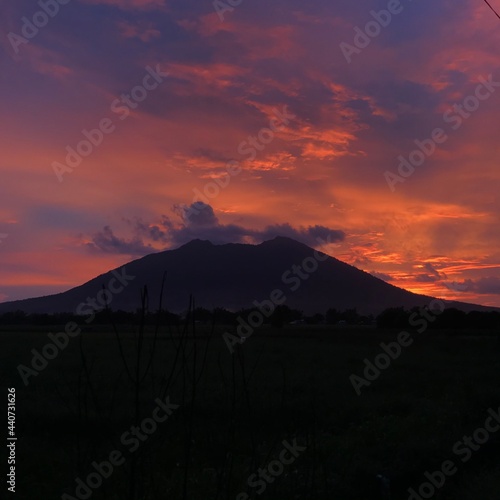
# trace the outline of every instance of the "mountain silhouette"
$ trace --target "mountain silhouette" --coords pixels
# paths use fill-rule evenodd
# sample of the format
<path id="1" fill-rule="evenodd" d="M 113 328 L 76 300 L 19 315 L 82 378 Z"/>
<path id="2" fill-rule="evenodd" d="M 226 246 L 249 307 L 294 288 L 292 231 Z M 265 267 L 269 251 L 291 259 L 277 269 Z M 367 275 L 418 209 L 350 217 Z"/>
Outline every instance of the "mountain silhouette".
<path id="1" fill-rule="evenodd" d="M 150 311 L 158 308 L 162 277 L 166 273 L 163 301 L 163 307 L 173 312 L 180 312 L 187 309 L 190 295 L 194 297 L 196 306 L 208 308 L 224 307 L 230 310 L 252 307 L 254 303 L 269 300 L 273 291 L 281 291 L 280 300 L 290 307 L 300 309 L 306 314 L 323 313 L 333 307 L 339 310 L 355 308 L 362 314 L 372 313 L 376 314 L 389 307 L 410 307 L 428 305 L 433 297 L 415 294 L 389 284 L 365 272 L 289 238 L 277 237 L 258 245 L 242 244 L 230 244 L 214 245 L 208 241 L 194 240 L 178 248 L 148 255 L 99 276 L 82 285 L 55 295 L 1 303 L 0 313 L 17 310 L 33 313 L 75 312 L 85 314 L 83 304 L 101 295 L 101 301 L 104 296 L 102 290 L 109 287 L 112 280 L 114 289 L 120 288 L 117 276 L 124 275 L 123 281 L 126 285 L 121 292 L 111 296 L 109 306 L 114 310 L 135 310 L 139 308 L 141 290 L 147 284 Z M 456 307 L 465 311 L 493 309 L 459 302 L 447 302 L 448 307 Z"/>

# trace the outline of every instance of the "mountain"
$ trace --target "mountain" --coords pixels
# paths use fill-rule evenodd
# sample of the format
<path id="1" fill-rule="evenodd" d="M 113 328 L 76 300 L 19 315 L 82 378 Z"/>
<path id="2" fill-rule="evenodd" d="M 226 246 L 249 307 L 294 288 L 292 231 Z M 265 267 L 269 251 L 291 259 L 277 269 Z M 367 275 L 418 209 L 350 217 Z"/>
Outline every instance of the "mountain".
<path id="1" fill-rule="evenodd" d="M 59 294 L 23 300 L 0 303 L 0 313 L 16 310 L 35 313 L 75 312 L 85 315 L 91 306 L 82 305 L 90 299 L 102 300 L 104 287 L 114 290 L 124 289 L 111 296 L 110 307 L 115 310 L 136 310 L 140 305 L 140 292 L 144 284 L 148 286 L 151 310 L 157 310 L 161 286 L 162 274 L 166 272 L 163 306 L 176 313 L 187 309 L 190 294 L 194 295 L 196 306 L 209 308 L 222 307 L 233 310 L 251 306 L 257 301 L 269 300 L 274 290 L 276 303 L 286 297 L 285 303 L 291 307 L 300 309 L 309 314 L 323 312 L 332 307 L 341 310 L 354 307 L 361 313 L 377 313 L 388 307 L 408 307 L 428 305 L 433 298 L 415 294 L 389 284 L 361 270 L 328 256 L 290 238 L 278 237 L 258 245 L 238 244 L 215 245 L 207 241 L 194 240 L 177 249 L 151 254 L 97 277 L 82 285 Z M 448 305 L 467 311 L 491 309 L 458 302 L 449 302 Z"/>

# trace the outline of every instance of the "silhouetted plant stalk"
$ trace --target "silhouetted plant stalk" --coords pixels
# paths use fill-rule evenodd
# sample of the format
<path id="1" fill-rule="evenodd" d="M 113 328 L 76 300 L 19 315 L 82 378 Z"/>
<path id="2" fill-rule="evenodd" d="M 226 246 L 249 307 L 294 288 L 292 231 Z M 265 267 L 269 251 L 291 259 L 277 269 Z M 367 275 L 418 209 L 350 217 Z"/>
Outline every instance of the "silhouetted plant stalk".
<path id="1" fill-rule="evenodd" d="M 217 318 L 214 312 L 209 330 L 200 335 L 197 327 L 195 301 L 191 295 L 184 320 L 174 328 L 163 302 L 166 276 L 164 272 L 162 279 L 157 311 L 155 313 L 153 337 L 148 337 L 149 293 L 147 286 L 140 290 L 139 322 L 134 331 L 130 350 L 126 336 L 118 327 L 107 303 L 105 308 L 117 347 L 117 358 L 121 367 L 112 386 L 109 408 L 105 412 L 96 387 L 92 380 L 94 363 L 89 360 L 84 348 L 84 334 L 80 338 L 80 354 L 81 366 L 76 393 L 78 421 L 81 429 L 89 429 L 95 421 L 92 415 L 94 410 L 100 426 L 104 428 L 115 449 L 120 449 L 120 443 L 114 442 L 116 413 L 117 406 L 123 407 L 123 401 L 119 401 L 120 394 L 132 394 L 131 409 L 133 425 L 139 427 L 144 416 L 141 407 L 150 391 L 164 400 L 173 392 L 181 409 L 182 419 L 177 423 L 182 427 L 181 442 L 180 477 L 172 483 L 173 490 L 178 491 L 174 498 L 189 500 L 199 497 L 196 478 L 198 474 L 196 447 L 197 404 L 199 400 L 200 387 L 207 369 L 211 344 L 215 335 Z M 240 477 L 241 462 L 238 458 L 238 473 L 235 479 L 237 458 L 241 456 L 240 445 L 250 450 L 245 467 L 254 471 L 259 465 L 259 448 L 256 437 L 256 421 L 252 402 L 250 382 L 256 371 L 266 346 L 264 345 L 252 367 L 247 367 L 246 354 L 239 345 L 236 354 L 230 358 L 229 375 L 222 365 L 220 351 L 216 361 L 223 389 L 222 396 L 227 402 L 225 437 L 220 453 L 225 457 L 222 463 L 216 466 L 212 493 L 205 500 L 234 500 L 235 486 L 245 481 L 247 477 Z M 122 472 L 128 476 L 123 496 L 131 500 L 142 500 L 159 498 L 168 493 L 162 487 L 160 478 L 155 477 L 158 471 L 155 456 L 150 453 L 152 449 L 170 449 L 162 441 L 162 433 L 159 429 L 153 440 L 129 456 Z M 77 436 L 78 470 L 83 475 L 88 472 L 88 466 L 100 451 L 86 445 L 83 434 Z M 282 435 L 276 435 L 270 443 L 264 463 L 268 462 L 282 439 Z M 245 414 L 248 433 L 242 442 L 239 436 L 241 414 Z M 283 413 L 286 405 L 286 378 L 284 373 L 280 409 Z M 124 380 L 131 390 L 124 388 Z M 176 477 L 172 468 L 171 477 Z M 103 483 L 103 494 L 106 487 Z"/>

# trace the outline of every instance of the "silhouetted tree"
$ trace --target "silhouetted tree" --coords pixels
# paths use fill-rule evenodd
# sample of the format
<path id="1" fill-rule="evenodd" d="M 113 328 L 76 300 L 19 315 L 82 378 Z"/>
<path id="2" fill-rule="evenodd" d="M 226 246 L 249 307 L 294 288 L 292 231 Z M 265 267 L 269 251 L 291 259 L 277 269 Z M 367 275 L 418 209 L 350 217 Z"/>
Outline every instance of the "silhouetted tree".
<path id="1" fill-rule="evenodd" d="M 302 318 L 302 312 L 298 310 L 294 310 L 289 307 L 285 305 L 278 305 L 273 312 L 270 317 L 270 322 L 273 327 L 280 328 L 289 323 L 293 321 L 298 320 Z"/>
<path id="2" fill-rule="evenodd" d="M 340 317 L 340 313 L 335 308 L 331 308 L 329 309 L 328 309 L 325 316 L 327 324 L 335 324 L 339 321 Z"/>
<path id="3" fill-rule="evenodd" d="M 403 307 L 398 307 L 396 308 L 388 308 L 378 315 L 376 319 L 377 323 L 377 327 L 382 328 L 404 328 L 408 327 L 409 323 L 410 312 L 405 310 Z"/>

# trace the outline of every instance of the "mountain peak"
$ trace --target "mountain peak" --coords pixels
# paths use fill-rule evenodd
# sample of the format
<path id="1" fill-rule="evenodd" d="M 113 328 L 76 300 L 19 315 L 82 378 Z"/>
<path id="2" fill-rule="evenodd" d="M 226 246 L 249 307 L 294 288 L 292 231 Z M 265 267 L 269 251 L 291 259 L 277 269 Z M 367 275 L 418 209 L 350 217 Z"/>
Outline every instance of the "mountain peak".
<path id="1" fill-rule="evenodd" d="M 292 245 L 304 247 L 305 246 L 309 246 L 299 241 L 289 237 L 279 235 L 275 237 L 271 239 L 265 241 L 260 244 L 263 245 L 285 245 L 289 246 Z"/>
<path id="2" fill-rule="evenodd" d="M 194 239 L 179 247 L 180 248 L 198 248 L 211 247 L 215 245 L 211 242 L 212 241 L 199 239 Z"/>

